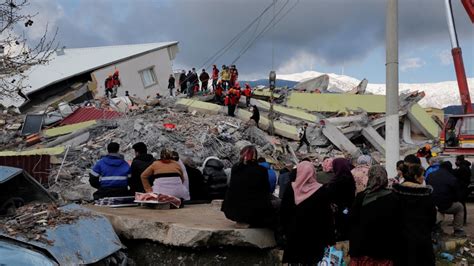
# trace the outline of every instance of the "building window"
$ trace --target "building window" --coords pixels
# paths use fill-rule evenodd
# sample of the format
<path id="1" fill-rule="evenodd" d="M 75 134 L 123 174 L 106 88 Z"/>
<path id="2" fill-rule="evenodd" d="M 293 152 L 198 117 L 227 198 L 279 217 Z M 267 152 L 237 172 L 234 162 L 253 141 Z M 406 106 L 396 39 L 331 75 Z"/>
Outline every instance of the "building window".
<path id="1" fill-rule="evenodd" d="M 144 87 L 146 88 L 156 84 L 157 83 L 157 79 L 154 71 L 154 67 L 152 67 L 139 71 Z"/>

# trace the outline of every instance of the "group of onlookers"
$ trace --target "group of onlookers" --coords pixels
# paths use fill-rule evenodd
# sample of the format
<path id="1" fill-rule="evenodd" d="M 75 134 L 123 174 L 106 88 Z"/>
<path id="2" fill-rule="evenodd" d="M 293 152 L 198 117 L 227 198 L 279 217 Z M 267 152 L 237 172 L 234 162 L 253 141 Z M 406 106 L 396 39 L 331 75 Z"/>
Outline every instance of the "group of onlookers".
<path id="1" fill-rule="evenodd" d="M 294 166 L 287 165 L 278 176 L 266 159 L 259 157 L 255 146 L 246 146 L 240 152 L 240 161 L 231 167 L 230 178 L 225 174 L 223 162 L 216 157 L 208 157 L 199 170 L 190 159 L 181 161 L 177 152 L 162 149 L 159 161 L 147 152 L 146 144 L 138 143 L 133 146 L 136 156 L 130 168 L 119 153 L 118 143 L 109 143 L 108 152 L 92 169 L 90 176 L 90 184 L 98 189 L 94 197 L 118 196 L 135 192 L 153 192 L 174 196 L 188 202 L 217 199 L 224 199 L 221 208 L 227 218 L 244 227 L 267 227 L 274 230 L 277 241 L 284 249 L 283 262 L 314 265 L 322 259 L 325 248 L 343 240 L 349 240 L 351 265 L 434 265 L 433 236 L 440 232 L 440 223 L 445 214 L 453 214 L 454 237 L 466 237 L 462 226 L 466 221 L 464 205 L 467 196 L 466 191 L 471 175 L 470 164 L 461 156 L 457 157 L 455 170 L 449 162 L 444 162 L 431 158 L 429 168 L 425 171 L 418 156 L 412 155 L 397 163 L 398 176 L 389 177 L 384 167 L 374 163 L 370 155 L 362 155 L 353 161 L 346 158 L 326 158 L 318 165 L 306 159 Z"/>

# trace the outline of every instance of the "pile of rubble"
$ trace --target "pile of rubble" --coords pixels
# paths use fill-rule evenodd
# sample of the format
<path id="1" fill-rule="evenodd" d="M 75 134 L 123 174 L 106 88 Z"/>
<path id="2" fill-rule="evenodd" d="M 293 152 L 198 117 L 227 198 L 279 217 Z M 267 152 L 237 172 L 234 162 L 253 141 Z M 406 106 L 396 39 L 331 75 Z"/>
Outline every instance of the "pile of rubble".
<path id="1" fill-rule="evenodd" d="M 8 109 L 0 110 L 0 150 L 4 150 L 13 147 L 19 147 L 17 146 L 24 147 L 23 140 L 18 134 L 18 131 L 21 130 L 23 117 L 20 115 Z"/>
<path id="2" fill-rule="evenodd" d="M 0 226 L 2 226 L 3 231 L 13 237 L 20 236 L 30 240 L 42 242 L 51 245 L 53 244 L 51 240 L 47 239 L 44 235 L 47 229 L 55 227 L 62 224 L 73 224 L 81 217 L 90 217 L 94 216 L 92 213 L 75 210 L 71 211 L 65 211 L 60 209 L 54 204 L 47 204 L 31 204 L 18 208 L 14 216 L 5 218 L 0 221 Z"/>

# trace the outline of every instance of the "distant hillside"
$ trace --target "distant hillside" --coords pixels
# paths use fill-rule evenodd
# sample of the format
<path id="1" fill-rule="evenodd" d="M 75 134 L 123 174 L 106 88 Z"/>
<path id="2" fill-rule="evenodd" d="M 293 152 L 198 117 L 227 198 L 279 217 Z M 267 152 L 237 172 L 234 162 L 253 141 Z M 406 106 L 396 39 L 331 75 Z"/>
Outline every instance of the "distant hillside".
<path id="1" fill-rule="evenodd" d="M 453 105 L 443 108 L 443 110 L 445 115 L 454 115 L 463 114 L 464 112 L 463 107 L 460 105 Z M 474 104 L 472 104 L 473 109 L 474 108 Z"/>
<path id="2" fill-rule="evenodd" d="M 250 87 L 263 86 L 267 86 L 268 88 L 269 84 L 268 79 L 259 79 L 261 80 L 249 81 L 240 81 L 242 87 L 244 85 L 242 84 L 249 83 Z M 286 86 L 290 88 L 296 85 L 299 82 L 286 80 L 277 79 L 276 82 L 276 86 L 279 87 L 284 87 Z"/>

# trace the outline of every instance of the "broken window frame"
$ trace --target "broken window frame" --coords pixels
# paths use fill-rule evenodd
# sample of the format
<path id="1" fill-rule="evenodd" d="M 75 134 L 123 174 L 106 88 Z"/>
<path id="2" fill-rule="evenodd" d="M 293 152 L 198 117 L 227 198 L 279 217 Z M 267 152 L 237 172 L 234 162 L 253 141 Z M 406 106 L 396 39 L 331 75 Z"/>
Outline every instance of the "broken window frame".
<path id="1" fill-rule="evenodd" d="M 151 67 L 146 68 L 139 71 L 138 72 L 141 78 L 144 88 L 148 88 L 157 84 L 158 82 L 156 74 L 154 70 L 155 68 L 155 66 L 151 66 Z M 149 84 L 146 82 L 145 73 L 150 73 L 150 76 L 152 80 L 152 83 L 149 83 Z"/>

